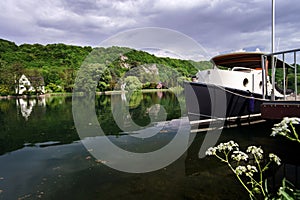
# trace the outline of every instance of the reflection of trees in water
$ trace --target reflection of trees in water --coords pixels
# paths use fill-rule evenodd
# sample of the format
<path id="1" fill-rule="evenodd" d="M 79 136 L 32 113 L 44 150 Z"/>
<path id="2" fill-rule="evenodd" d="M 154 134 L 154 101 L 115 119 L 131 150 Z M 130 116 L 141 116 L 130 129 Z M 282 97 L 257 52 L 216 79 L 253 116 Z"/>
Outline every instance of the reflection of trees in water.
<path id="1" fill-rule="evenodd" d="M 1 100 L 0 103 L 0 154 L 1 154 L 22 148 L 27 145 L 52 141 L 58 141 L 61 143 L 71 143 L 74 141 L 79 139 L 73 123 L 71 101 L 71 97 L 51 97 L 41 102 L 37 101 L 33 106 L 28 121 L 22 116 L 20 108 L 17 104 L 15 99 L 9 100 Z"/>
<path id="2" fill-rule="evenodd" d="M 22 116 L 20 107 L 17 104 L 15 99 L 9 100 L 0 100 L 0 154 L 23 148 L 25 144 L 29 144 L 42 143 L 52 141 L 57 141 L 63 144 L 70 143 L 79 139 L 77 132 L 74 125 L 72 110 L 72 96 L 56 96 L 54 97 L 46 97 L 45 101 L 46 105 L 38 103 L 39 101 L 33 105 L 32 103 L 26 104 L 33 106 L 30 115 L 27 120 Z M 155 91 L 150 93 L 140 93 L 133 96 L 131 102 L 128 96 L 126 101 L 122 101 L 121 95 L 113 95 L 109 96 L 105 95 L 95 96 L 95 106 L 88 106 L 92 99 L 86 99 L 80 102 L 79 106 L 83 109 L 90 109 L 89 112 L 96 112 L 98 122 L 91 122 L 92 125 L 99 122 L 105 134 L 112 135 L 117 135 L 122 131 L 122 126 L 131 126 L 133 121 L 140 127 L 146 126 L 151 122 L 149 115 L 158 116 L 162 110 L 161 107 L 165 108 L 167 115 L 167 120 L 169 120 L 180 117 L 180 110 L 179 103 L 175 95 L 169 92 L 163 92 L 163 95 L 159 97 Z M 121 110 L 120 114 L 123 124 L 119 125 L 115 122 L 112 111 L 117 108 L 111 106 L 113 102 Z M 87 115 L 87 119 L 92 117 Z M 127 108 L 128 112 L 124 112 Z M 159 104 L 155 106 L 152 105 Z"/>
<path id="3" fill-rule="evenodd" d="M 106 135 L 117 134 L 121 131 L 119 127 L 118 127 L 113 119 L 112 111 L 111 106 L 111 102 L 115 100 L 116 98 L 120 97 L 119 95 L 115 95 L 107 96 L 105 95 L 95 96 L 96 107 L 95 108 L 98 121 L 103 131 Z"/>
<path id="4" fill-rule="evenodd" d="M 143 95 L 141 91 L 136 91 L 132 93 L 127 93 L 128 98 L 127 96 L 126 99 L 128 99 L 128 103 L 129 109 L 133 109 L 137 107 L 141 104 L 141 102 L 143 99 Z"/>
<path id="5" fill-rule="evenodd" d="M 151 115 L 153 121 L 152 122 L 158 122 L 162 120 L 169 120 L 180 117 L 181 113 L 180 110 L 180 106 L 176 96 L 172 93 L 171 92 L 167 92 L 159 93 L 154 92 L 152 93 L 148 93 L 138 94 L 141 99 L 138 105 L 136 103 L 135 107 L 130 107 L 129 111 L 134 122 L 141 126 L 145 126 L 149 124 L 151 121 L 150 120 L 150 116 L 148 115 Z"/>
<path id="6" fill-rule="evenodd" d="M 118 134 L 123 131 L 131 131 L 140 129 L 143 127 L 148 126 L 151 122 L 150 115 L 151 115 L 153 122 L 158 122 L 166 119 L 167 120 L 178 118 L 181 116 L 180 104 L 179 103 L 182 99 L 178 100 L 176 95 L 170 92 L 153 92 L 145 93 L 139 92 L 135 92 L 131 94 L 126 92 L 126 98 L 122 98 L 122 94 L 118 95 L 105 96 L 105 95 L 96 96 L 96 113 L 101 127 L 106 134 Z M 184 97 L 179 95 L 179 98 Z"/>

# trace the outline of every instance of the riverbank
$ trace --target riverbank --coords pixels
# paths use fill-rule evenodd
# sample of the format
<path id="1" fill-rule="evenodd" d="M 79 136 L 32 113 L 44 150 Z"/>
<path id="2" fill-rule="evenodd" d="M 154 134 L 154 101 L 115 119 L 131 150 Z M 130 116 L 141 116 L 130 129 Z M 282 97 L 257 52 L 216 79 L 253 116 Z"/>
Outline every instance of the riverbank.
<path id="1" fill-rule="evenodd" d="M 22 99 L 31 98 L 47 97 L 56 96 L 72 96 L 73 94 L 74 93 L 69 93 L 63 92 L 65 93 L 48 93 L 40 95 L 14 95 L 0 96 L 0 99 L 11 99 L 24 98 Z M 159 89 L 142 89 L 141 91 L 142 93 L 161 92 L 171 91 L 172 92 L 179 92 L 183 91 L 183 88 L 179 87 L 175 87 L 177 88 Z M 114 90 L 112 91 L 97 92 L 94 94 L 99 95 L 113 95 L 117 94 L 128 93 L 128 91 Z"/>
<path id="2" fill-rule="evenodd" d="M 16 99 L 20 98 L 24 99 L 29 98 L 39 98 L 43 97 L 58 96 L 70 96 L 73 94 L 71 93 L 45 93 L 47 94 L 35 95 L 14 95 L 0 96 L 0 99 Z"/>
<path id="3" fill-rule="evenodd" d="M 96 91 L 96 95 L 112 95 L 117 94 L 128 93 L 128 91 L 115 90 L 113 91 L 97 92 Z M 157 92 L 161 92 L 172 91 L 172 89 L 144 89 L 140 91 L 143 93 Z"/>

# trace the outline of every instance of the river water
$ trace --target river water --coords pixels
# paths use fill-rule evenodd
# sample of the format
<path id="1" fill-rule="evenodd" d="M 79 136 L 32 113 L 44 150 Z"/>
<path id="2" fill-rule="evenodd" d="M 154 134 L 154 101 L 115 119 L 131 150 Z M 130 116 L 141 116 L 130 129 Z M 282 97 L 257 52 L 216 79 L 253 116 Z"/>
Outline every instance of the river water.
<path id="1" fill-rule="evenodd" d="M 248 199 L 248 195 L 240 185 L 230 170 L 215 158 L 199 156 L 199 152 L 207 132 L 197 133 L 186 131 L 191 143 L 188 149 L 172 163 L 157 170 L 143 173 L 129 173 L 110 168 L 107 164 L 111 160 L 101 160 L 93 155 L 93 149 L 86 148 L 85 143 L 88 138 L 79 137 L 72 113 L 72 96 L 56 96 L 54 97 L 41 97 L 37 99 L 1 99 L 0 104 L 0 199 L 143 199 Z M 143 153 L 156 150 L 170 143 L 177 133 L 178 123 L 183 122 L 185 126 L 190 126 L 185 115 L 184 98 L 182 94 L 175 95 L 170 92 L 152 92 L 150 93 L 140 93 L 129 99 L 127 95 L 103 95 L 95 97 L 95 110 L 98 121 L 105 135 L 115 144 L 128 151 L 139 153 Z M 239 143 L 242 149 L 252 145 L 261 146 L 265 152 L 272 152 L 281 157 L 283 164 L 279 167 L 275 167 L 267 174 L 270 187 L 276 187 L 282 178 L 285 177 L 299 187 L 300 181 L 299 167 L 300 159 L 298 154 L 300 145 L 294 143 L 278 137 L 270 137 L 272 123 L 259 123 L 259 124 L 223 129 L 217 143 L 233 140 Z M 133 136 L 136 130 L 150 129 L 163 124 L 155 135 L 142 139 Z M 125 105 L 126 111 L 119 113 L 122 123 L 117 123 L 113 116 L 114 109 L 111 105 Z M 157 157 L 156 162 L 161 162 L 163 158 Z"/>

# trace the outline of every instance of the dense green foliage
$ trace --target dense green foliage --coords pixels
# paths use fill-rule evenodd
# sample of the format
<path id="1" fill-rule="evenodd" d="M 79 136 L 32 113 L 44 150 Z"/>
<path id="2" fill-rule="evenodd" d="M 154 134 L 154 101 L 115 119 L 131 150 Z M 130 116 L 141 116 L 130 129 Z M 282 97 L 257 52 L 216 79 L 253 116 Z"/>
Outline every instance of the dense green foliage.
<path id="1" fill-rule="evenodd" d="M 97 73 L 96 77 L 93 74 L 92 82 L 96 87 L 98 91 L 102 91 L 111 90 L 115 88 L 119 89 L 120 85 L 119 82 L 123 82 L 126 76 L 137 76 L 142 84 L 144 88 L 154 88 L 158 81 L 163 82 L 169 87 L 178 86 L 174 82 L 181 81 L 196 73 L 200 69 L 204 69 L 210 67 L 209 62 L 198 62 L 167 58 L 160 58 L 145 52 L 122 47 L 98 48 L 76 46 L 61 44 L 50 44 L 46 45 L 36 44 L 27 44 L 17 45 L 14 43 L 6 40 L 0 39 L 0 95 L 14 94 L 17 81 L 22 74 L 28 76 L 43 77 L 47 92 L 72 92 L 74 85 L 74 81 L 81 66 L 90 66 L 94 66 L 90 69 L 85 69 L 81 82 L 84 83 L 88 80 L 83 77 L 89 73 Z M 173 77 L 172 81 L 169 77 Z"/>
<path id="2" fill-rule="evenodd" d="M 47 45 L 33 44 L 23 44 L 19 46 L 12 42 L 0 39 L 0 94 L 5 95 L 14 93 L 15 83 L 23 73 L 27 76 L 36 76 L 43 77 L 46 86 L 48 86 L 49 91 L 57 92 L 60 91 L 71 91 L 76 72 L 87 55 L 92 51 L 92 47 L 81 47 L 62 44 L 51 44 Z"/>
<path id="3" fill-rule="evenodd" d="M 126 86 L 125 88 L 127 91 L 138 90 L 142 89 L 142 85 L 138 78 L 135 76 L 127 76 L 125 79 Z"/>
<path id="4" fill-rule="evenodd" d="M 285 82 L 287 90 L 289 89 L 291 90 L 295 90 L 295 73 L 294 64 L 292 64 L 291 67 L 287 67 L 285 74 Z M 283 89 L 284 81 L 284 72 L 282 68 L 277 68 L 279 69 L 276 69 L 275 78 L 276 84 L 277 82 L 278 87 Z M 296 79 L 297 83 L 297 88 L 299 94 L 300 88 L 300 76 L 299 72 L 300 68 L 300 65 L 297 64 L 297 75 Z M 269 74 L 271 74 L 271 70 L 270 69 Z"/>

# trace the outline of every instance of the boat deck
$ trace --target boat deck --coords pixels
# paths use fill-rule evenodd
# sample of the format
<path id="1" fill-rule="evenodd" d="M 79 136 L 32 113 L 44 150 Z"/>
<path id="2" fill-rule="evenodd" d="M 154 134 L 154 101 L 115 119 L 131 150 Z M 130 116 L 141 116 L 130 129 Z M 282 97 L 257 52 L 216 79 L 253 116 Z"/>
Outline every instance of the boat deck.
<path id="1" fill-rule="evenodd" d="M 262 119 L 271 120 L 277 120 L 281 119 L 285 117 L 300 117 L 300 96 L 299 96 L 295 99 L 299 99 L 297 100 L 291 100 L 291 98 L 287 98 L 289 99 L 285 101 L 274 101 L 266 102 L 261 105 L 261 115 Z"/>
<path id="2" fill-rule="evenodd" d="M 265 122 L 266 121 L 261 118 L 261 114 L 252 114 L 243 116 L 235 117 L 219 118 L 211 119 L 206 119 L 190 121 L 191 129 L 191 133 L 205 132 L 213 130 L 218 130 L 226 128 L 232 128 L 240 126 L 244 126 L 254 124 Z"/>
<path id="3" fill-rule="evenodd" d="M 271 101 L 265 102 L 261 105 L 261 115 L 263 119 L 272 120 L 277 120 L 281 119 L 285 117 L 300 117 L 300 97 L 298 91 L 299 84 L 298 81 L 299 74 L 298 71 L 297 60 L 299 60 L 299 55 L 300 49 L 295 49 L 291 50 L 272 53 L 267 55 L 267 54 L 263 56 L 265 60 L 269 56 L 271 56 L 271 78 L 272 88 Z M 281 68 L 282 74 L 281 80 L 278 82 L 282 81 L 282 89 L 283 87 L 282 93 L 286 98 L 283 100 L 275 100 L 275 86 L 277 81 L 279 77 L 277 77 L 275 72 L 277 68 Z M 277 66 L 275 61 L 278 57 L 282 59 L 283 63 L 281 66 Z M 286 95 L 287 88 L 292 89 L 294 95 Z M 292 83 L 288 84 L 287 79 L 287 75 L 291 76 Z M 267 71 L 266 65 L 265 67 L 263 62 L 263 70 Z M 294 64 L 289 64 L 285 61 L 287 61 Z"/>

